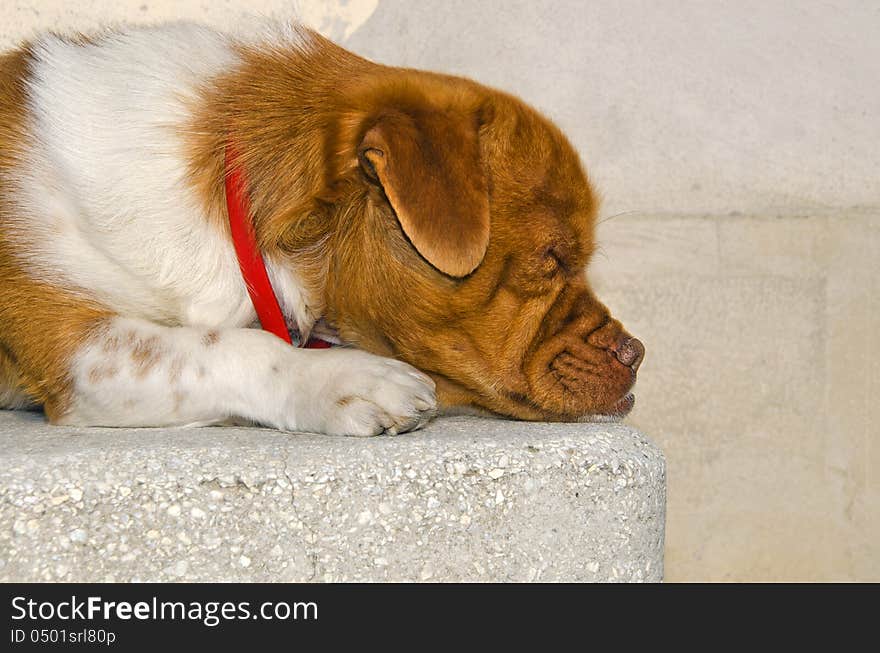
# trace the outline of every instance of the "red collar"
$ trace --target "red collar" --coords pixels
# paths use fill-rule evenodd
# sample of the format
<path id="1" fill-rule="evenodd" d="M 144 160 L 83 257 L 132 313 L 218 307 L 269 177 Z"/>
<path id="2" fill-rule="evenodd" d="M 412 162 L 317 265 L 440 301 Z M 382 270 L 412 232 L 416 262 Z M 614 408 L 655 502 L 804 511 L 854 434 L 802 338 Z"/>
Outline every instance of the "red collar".
<path id="1" fill-rule="evenodd" d="M 243 169 L 235 165 L 236 154 L 231 145 L 227 146 L 225 153 L 225 188 L 227 208 L 232 238 L 240 269 L 253 305 L 263 329 L 292 344 L 292 340 L 266 269 L 265 263 L 256 241 L 255 231 L 250 219 L 250 204 L 246 189 L 246 181 Z M 320 339 L 310 339 L 304 346 L 310 348 L 329 348 L 330 344 Z"/>

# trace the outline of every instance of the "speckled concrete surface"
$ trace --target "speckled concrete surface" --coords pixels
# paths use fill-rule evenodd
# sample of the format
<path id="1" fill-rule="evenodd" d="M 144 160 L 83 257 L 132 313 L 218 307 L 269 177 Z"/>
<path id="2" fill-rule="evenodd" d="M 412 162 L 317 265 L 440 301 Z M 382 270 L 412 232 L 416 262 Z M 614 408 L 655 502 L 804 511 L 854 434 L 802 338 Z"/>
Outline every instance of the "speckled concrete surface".
<path id="1" fill-rule="evenodd" d="M 80 429 L 47 426 L 38 414 L 0 412 L 0 581 L 657 581 L 662 579 L 665 512 L 665 462 L 662 452 L 636 430 L 621 424 L 531 424 L 460 417 L 440 419 L 419 433 L 372 439 L 339 438 L 242 428 L 164 429 Z"/>

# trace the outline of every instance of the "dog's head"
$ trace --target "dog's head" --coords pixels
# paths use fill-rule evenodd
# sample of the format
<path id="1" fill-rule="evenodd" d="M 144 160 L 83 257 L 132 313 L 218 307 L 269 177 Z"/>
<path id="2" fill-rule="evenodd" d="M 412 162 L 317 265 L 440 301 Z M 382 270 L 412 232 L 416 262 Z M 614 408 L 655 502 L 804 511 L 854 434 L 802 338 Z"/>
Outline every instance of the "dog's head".
<path id="1" fill-rule="evenodd" d="M 430 374 L 437 381 L 439 401 L 446 408 L 475 408 L 524 419 L 566 421 L 625 415 L 634 404 L 630 390 L 645 350 L 593 295 L 584 270 L 593 253 L 597 199 L 573 147 L 553 124 L 517 99 L 466 80 L 397 69 L 351 93 L 354 108 L 341 119 L 329 145 L 338 161 L 333 197 L 334 237 L 326 293 L 327 315 L 344 339 L 375 353 L 397 357 Z"/>

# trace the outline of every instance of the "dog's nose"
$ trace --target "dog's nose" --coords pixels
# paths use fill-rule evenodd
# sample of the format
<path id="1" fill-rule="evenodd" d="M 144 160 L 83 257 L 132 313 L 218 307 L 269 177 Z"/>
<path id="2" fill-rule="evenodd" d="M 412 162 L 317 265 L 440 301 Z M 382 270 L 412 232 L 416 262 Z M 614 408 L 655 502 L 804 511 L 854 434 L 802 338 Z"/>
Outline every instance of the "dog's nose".
<path id="1" fill-rule="evenodd" d="M 612 350 L 619 362 L 626 366 L 631 368 L 636 373 L 645 355 L 645 349 L 643 344 L 636 338 L 628 338 L 621 343 L 618 347 Z"/>

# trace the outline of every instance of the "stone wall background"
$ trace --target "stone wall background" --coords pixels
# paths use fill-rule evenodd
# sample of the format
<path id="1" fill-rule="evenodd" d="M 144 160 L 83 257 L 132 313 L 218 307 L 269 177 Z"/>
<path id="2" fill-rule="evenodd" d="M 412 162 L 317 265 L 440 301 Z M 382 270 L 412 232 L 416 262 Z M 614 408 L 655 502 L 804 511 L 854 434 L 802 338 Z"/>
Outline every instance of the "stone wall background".
<path id="1" fill-rule="evenodd" d="M 649 348 L 638 387 L 638 405 L 629 421 L 662 445 L 668 458 L 667 580 L 880 580 L 880 249 L 880 4 L 868 1 L 706 1 L 570 0 L 555 2 L 363 0 L 244 1 L 154 0 L 5 0 L 0 6 L 0 46 L 7 47 L 39 29 L 85 30 L 110 22 L 190 18 L 229 28 L 256 13 L 286 17 L 298 11 L 310 22 L 359 53 L 382 62 L 462 74 L 518 94 L 557 121 L 575 143 L 605 199 L 599 232 L 602 248 L 589 272 L 607 304 Z"/>

